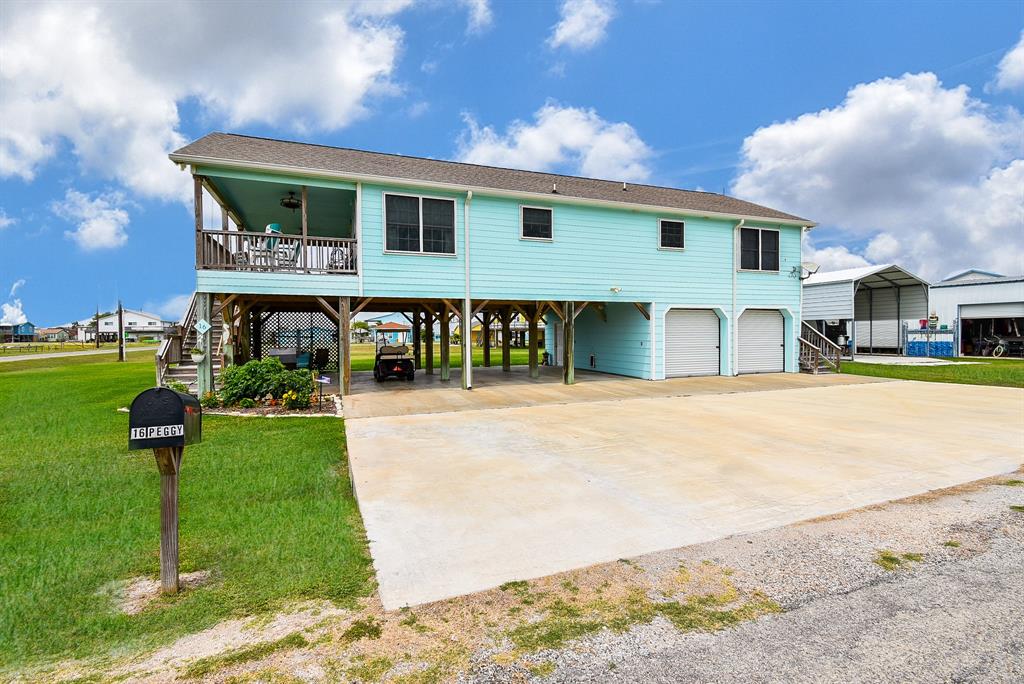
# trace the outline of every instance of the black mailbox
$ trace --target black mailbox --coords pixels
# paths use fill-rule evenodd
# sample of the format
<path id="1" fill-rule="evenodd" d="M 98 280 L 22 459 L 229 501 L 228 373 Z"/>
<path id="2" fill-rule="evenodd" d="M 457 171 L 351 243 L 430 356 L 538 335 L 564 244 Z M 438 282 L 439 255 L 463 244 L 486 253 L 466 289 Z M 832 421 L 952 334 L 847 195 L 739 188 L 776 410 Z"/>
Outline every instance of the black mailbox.
<path id="1" fill-rule="evenodd" d="M 201 442 L 202 409 L 198 400 L 191 395 L 166 388 L 157 387 L 143 391 L 132 402 L 129 415 L 129 450 L 171 447 L 183 447 L 190 444 Z"/>

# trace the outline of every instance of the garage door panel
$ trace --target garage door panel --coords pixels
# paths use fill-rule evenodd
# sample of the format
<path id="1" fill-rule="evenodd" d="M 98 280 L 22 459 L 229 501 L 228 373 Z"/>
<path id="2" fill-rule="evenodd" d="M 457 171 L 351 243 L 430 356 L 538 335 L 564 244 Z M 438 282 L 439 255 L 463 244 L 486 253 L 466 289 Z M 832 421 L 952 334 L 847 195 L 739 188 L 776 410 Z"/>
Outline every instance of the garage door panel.
<path id="1" fill-rule="evenodd" d="M 899 307 L 896 290 L 891 288 L 873 290 L 872 313 L 872 346 L 880 348 L 895 348 L 899 346 L 899 319 L 898 311 Z"/>
<path id="2" fill-rule="evenodd" d="M 1009 318 L 1024 317 L 1024 302 L 1004 302 L 1000 303 L 974 304 L 964 304 L 960 305 L 960 318 L 965 319 L 998 318 Z"/>
<path id="3" fill-rule="evenodd" d="M 775 310 L 747 310 L 740 316 L 738 328 L 738 370 L 740 374 L 782 372 L 785 368 L 785 330 L 784 319 L 781 313 Z"/>
<path id="4" fill-rule="evenodd" d="M 712 310 L 688 309 L 673 309 L 666 314 L 664 340 L 666 377 L 681 377 L 697 375 L 717 375 L 720 371 L 720 325 L 718 316 Z"/>

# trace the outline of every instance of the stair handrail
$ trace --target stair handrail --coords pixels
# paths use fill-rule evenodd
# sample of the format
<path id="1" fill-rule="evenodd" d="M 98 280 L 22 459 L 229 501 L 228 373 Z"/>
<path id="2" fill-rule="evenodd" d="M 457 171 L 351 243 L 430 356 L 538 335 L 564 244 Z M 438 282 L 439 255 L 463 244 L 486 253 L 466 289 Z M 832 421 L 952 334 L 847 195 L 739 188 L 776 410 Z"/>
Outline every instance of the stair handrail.
<path id="1" fill-rule="evenodd" d="M 818 350 L 821 359 L 831 368 L 837 373 L 841 373 L 841 367 L 842 347 L 830 340 L 815 328 L 805 321 L 802 321 L 802 334 L 799 339 Z M 809 339 L 803 337 L 810 332 Z"/>
<path id="2" fill-rule="evenodd" d="M 156 353 L 156 378 L 158 386 L 163 386 L 168 366 L 173 363 L 180 363 L 182 355 L 182 345 L 188 329 L 193 323 L 195 318 L 197 305 L 197 295 L 194 291 L 190 299 L 188 307 L 174 330 L 168 334 L 162 342 Z"/>

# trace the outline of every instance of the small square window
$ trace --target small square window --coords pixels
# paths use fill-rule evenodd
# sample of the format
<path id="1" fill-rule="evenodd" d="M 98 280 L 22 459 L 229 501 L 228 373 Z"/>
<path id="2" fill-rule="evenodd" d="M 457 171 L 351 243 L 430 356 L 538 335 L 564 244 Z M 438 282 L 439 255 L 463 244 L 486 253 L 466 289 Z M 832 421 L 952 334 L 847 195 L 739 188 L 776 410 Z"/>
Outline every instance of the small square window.
<path id="1" fill-rule="evenodd" d="M 685 246 L 685 229 L 683 221 L 660 220 L 660 247 L 671 249 L 683 249 Z"/>
<path id="2" fill-rule="evenodd" d="M 521 237 L 525 239 L 530 239 L 551 240 L 553 236 L 552 223 L 552 210 L 547 208 L 522 207 L 522 216 Z"/>
<path id="3" fill-rule="evenodd" d="M 742 228 L 741 233 L 740 258 L 740 270 L 779 271 L 779 231 L 774 229 Z"/>

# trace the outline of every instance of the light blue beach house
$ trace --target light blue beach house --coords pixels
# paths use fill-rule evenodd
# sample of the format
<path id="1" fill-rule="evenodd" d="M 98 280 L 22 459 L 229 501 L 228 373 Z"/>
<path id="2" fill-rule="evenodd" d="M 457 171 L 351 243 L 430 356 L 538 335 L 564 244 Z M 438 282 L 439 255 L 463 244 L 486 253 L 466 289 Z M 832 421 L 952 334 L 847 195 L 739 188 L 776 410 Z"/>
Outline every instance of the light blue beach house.
<path id="1" fill-rule="evenodd" d="M 338 333 L 329 344 L 331 362 L 349 368 L 349 323 L 358 312 L 403 312 L 411 319 L 418 366 L 433 374 L 433 335 L 418 339 L 418 330 L 462 331 L 463 358 L 469 357 L 474 321 L 507 325 L 517 312 L 529 322 L 530 378 L 553 372 L 538 368 L 544 350 L 569 384 L 579 369 L 653 380 L 692 375 L 795 372 L 800 368 L 801 233 L 815 224 L 807 219 L 719 194 L 491 167 L 212 132 L 169 156 L 195 179 L 196 292 L 177 344 L 210 350 L 197 369 L 199 388 L 211 386 L 218 363 L 263 356 L 275 333 L 267 326 L 332 326 Z M 219 204 L 219 223 L 203 216 L 203 195 Z M 440 377 L 449 380 L 448 339 L 441 339 Z M 173 340 L 161 350 L 164 366 L 177 360 Z M 472 368 L 458 374 L 465 389 L 474 386 Z M 537 349 L 539 326 L 545 326 L 546 349 Z M 507 349 L 502 350 L 503 369 L 510 370 Z M 349 391 L 349 374 L 343 372 L 343 391 Z"/>

